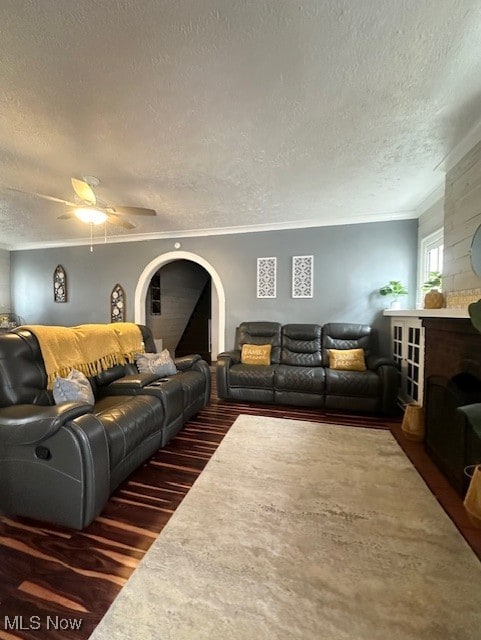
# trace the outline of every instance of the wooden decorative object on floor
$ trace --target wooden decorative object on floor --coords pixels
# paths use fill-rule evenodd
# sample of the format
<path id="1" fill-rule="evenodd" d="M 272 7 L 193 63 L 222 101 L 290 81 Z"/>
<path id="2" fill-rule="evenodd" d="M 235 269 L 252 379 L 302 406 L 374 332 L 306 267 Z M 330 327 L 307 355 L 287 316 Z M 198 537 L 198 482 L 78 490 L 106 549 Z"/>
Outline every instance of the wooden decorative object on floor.
<path id="1" fill-rule="evenodd" d="M 467 472 L 473 469 L 470 483 L 463 503 L 470 520 L 476 527 L 481 528 L 481 465 L 477 465 L 473 467 L 466 467 L 465 472 L 471 475 Z"/>
<path id="2" fill-rule="evenodd" d="M 423 407 L 415 403 L 411 403 L 406 405 L 404 416 L 401 428 L 406 439 L 420 442 L 424 439 L 425 433 L 424 414 Z"/>

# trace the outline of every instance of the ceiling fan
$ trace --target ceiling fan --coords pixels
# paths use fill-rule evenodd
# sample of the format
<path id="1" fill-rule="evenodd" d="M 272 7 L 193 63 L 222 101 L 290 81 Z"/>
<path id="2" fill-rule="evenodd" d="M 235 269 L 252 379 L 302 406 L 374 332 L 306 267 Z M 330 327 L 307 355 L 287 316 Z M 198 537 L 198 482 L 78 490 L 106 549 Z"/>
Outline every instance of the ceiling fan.
<path id="1" fill-rule="evenodd" d="M 80 220 L 90 225 L 96 225 L 109 222 L 128 230 L 134 229 L 135 225 L 124 216 L 156 216 L 156 210 L 140 207 L 110 205 L 97 198 L 93 189 L 100 183 L 99 179 L 92 176 L 83 176 L 82 179 L 75 178 L 71 178 L 71 183 L 76 196 L 77 203 L 65 200 L 45 194 L 25 192 L 17 189 L 9 189 L 22 193 L 26 193 L 71 207 L 71 210 L 64 214 L 58 216 L 58 219 L 71 219 L 75 217 Z"/>

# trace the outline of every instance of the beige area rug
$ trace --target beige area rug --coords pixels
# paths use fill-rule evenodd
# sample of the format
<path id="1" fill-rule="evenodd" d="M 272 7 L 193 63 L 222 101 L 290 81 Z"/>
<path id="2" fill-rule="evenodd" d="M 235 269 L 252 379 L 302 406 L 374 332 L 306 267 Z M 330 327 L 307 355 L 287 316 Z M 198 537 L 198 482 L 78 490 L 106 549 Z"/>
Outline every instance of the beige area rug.
<path id="1" fill-rule="evenodd" d="M 477 640 L 481 639 L 481 565 L 388 431 L 367 429 L 243 415 L 238 418 L 208 464 L 90 638 L 97 640 L 137 638 L 144 640 Z"/>

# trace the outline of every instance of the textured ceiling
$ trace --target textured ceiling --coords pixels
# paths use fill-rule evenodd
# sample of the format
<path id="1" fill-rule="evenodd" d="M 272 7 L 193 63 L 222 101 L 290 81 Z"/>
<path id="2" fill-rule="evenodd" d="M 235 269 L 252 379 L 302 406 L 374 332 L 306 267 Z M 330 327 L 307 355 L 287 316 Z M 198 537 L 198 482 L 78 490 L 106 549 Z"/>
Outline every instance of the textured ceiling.
<path id="1" fill-rule="evenodd" d="M 70 176 L 94 175 L 101 179 L 96 195 L 112 203 L 155 208 L 159 215 L 155 219 L 137 218 L 134 233 L 110 226 L 109 235 L 184 233 L 188 231 L 272 225 L 276 228 L 413 217 L 420 202 L 442 182 L 442 172 L 436 169 L 457 143 L 478 123 L 481 112 L 481 2 L 472 0 L 153 0 L 0 0 L 0 245 L 13 247 L 86 238 L 88 229 L 81 222 L 56 220 L 65 210 L 62 205 L 8 191 L 7 187 L 72 199 Z"/>

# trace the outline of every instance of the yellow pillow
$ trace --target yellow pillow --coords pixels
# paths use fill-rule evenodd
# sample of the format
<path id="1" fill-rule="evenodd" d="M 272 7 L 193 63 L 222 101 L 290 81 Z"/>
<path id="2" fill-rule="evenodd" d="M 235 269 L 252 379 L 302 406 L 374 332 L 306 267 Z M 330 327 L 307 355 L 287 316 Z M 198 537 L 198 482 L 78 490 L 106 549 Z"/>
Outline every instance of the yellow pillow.
<path id="1" fill-rule="evenodd" d="M 357 349 L 344 349 L 346 350 L 329 349 L 329 367 L 332 369 L 352 371 L 366 371 L 366 367 L 364 355 L 364 351 L 361 347 Z"/>
<path id="2" fill-rule="evenodd" d="M 270 365 L 270 357 L 272 345 L 268 344 L 264 345 L 243 344 L 241 354 L 241 364 L 260 365 Z"/>

